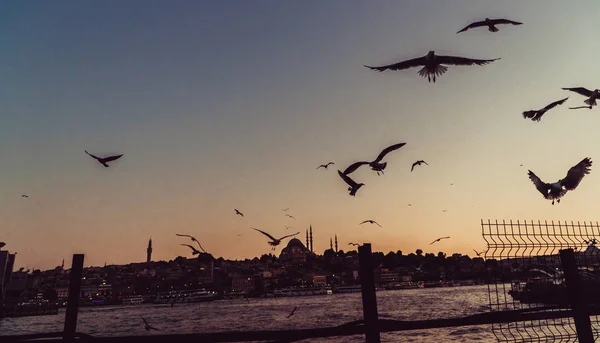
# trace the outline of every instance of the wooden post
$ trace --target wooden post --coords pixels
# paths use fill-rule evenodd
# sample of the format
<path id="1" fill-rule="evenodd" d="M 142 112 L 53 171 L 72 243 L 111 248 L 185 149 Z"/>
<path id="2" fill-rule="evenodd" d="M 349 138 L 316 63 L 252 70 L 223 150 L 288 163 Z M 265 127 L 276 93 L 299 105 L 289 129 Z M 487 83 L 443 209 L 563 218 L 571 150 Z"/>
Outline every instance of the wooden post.
<path id="1" fill-rule="evenodd" d="M 378 327 L 378 318 L 377 303 L 375 289 L 375 283 L 373 271 L 371 244 L 370 243 L 366 243 L 358 247 L 359 257 L 359 263 L 361 288 L 363 309 L 363 314 L 365 327 L 366 343 L 380 343 L 380 333 Z"/>
<path id="2" fill-rule="evenodd" d="M 81 290 L 81 283 L 83 271 L 84 255 L 82 254 L 74 254 L 73 257 L 69 285 L 68 301 L 67 306 L 65 320 L 64 331 L 63 336 L 64 340 L 73 340 L 76 330 L 78 310 L 78 306 Z"/>
<path id="3" fill-rule="evenodd" d="M 559 252 L 569 299 L 575 323 L 579 343 L 593 343 L 594 339 L 589 316 L 589 311 L 584 298 L 582 283 L 578 271 L 574 251 L 574 250 L 570 248 L 568 249 L 564 249 Z"/>

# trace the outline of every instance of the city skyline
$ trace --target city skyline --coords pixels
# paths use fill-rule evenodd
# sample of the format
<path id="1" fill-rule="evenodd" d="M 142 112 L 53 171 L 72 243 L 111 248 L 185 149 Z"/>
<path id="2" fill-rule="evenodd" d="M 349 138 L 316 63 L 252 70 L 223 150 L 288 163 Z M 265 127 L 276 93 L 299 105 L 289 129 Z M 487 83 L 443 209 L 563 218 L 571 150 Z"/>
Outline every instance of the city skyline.
<path id="1" fill-rule="evenodd" d="M 591 129 L 600 125 L 597 110 L 571 110 L 567 107 L 583 105 L 584 98 L 560 87 L 598 88 L 595 56 L 600 52 L 593 35 L 600 2 L 588 0 L 570 4 L 555 0 L 489 2 L 429 0 L 416 3 L 384 2 L 374 5 L 357 1 L 249 2 L 221 3 L 144 1 L 87 3 L 66 0 L 36 5 L 11 0 L 0 4 L 0 101 L 3 105 L 0 129 L 0 151 L 5 161 L 1 176 L 0 239 L 11 253 L 17 251 L 16 265 L 48 270 L 74 253 L 86 254 L 86 265 L 117 264 L 124 261 L 143 261 L 148 237 L 153 236 L 153 259 L 166 260 L 190 254 L 177 233 L 194 235 L 212 255 L 236 260 L 270 253 L 265 237 L 249 228 L 254 227 L 280 237 L 300 230 L 299 239 L 312 224 L 316 253 L 329 248 L 329 238 L 337 234 L 342 250 L 350 242 L 370 242 L 376 252 L 431 250 L 467 254 L 485 248 L 479 220 L 593 221 L 595 196 L 600 192 L 600 177 L 594 166 L 578 187 L 553 206 L 541 196 L 526 175 L 529 168 L 544 181 L 556 181 L 585 156 L 600 161 L 599 140 Z M 415 70 L 375 72 L 362 65 L 382 65 L 425 55 L 430 49 L 439 54 L 498 60 L 486 66 L 452 67 L 433 84 L 421 78 Z M 388 156 L 384 176 L 360 169 L 352 176 L 366 184 L 353 198 L 336 172 L 399 141 L 408 144 Z M 487 17 L 515 19 L 524 25 L 503 27 L 495 34 L 481 28 L 455 34 L 464 26 Z M 568 102 L 548 112 L 539 123 L 524 119 L 521 113 L 569 96 Z M 85 154 L 85 150 L 98 155 L 125 154 L 107 169 Z M 359 225 L 365 219 L 374 219 L 383 227 Z M 413 162 L 423 159 L 429 164 L 410 169 Z M 316 167 L 329 161 L 336 162 L 326 170 Z M 452 237 L 428 247 L 439 236 Z"/>

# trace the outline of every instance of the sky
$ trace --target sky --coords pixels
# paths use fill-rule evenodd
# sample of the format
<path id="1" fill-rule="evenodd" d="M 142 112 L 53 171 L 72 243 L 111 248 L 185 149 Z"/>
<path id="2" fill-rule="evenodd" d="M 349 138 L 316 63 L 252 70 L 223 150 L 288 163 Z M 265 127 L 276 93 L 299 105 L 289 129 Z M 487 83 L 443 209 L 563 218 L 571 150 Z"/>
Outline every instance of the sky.
<path id="1" fill-rule="evenodd" d="M 193 234 L 213 256 L 240 260 L 271 252 L 264 237 L 250 226 L 281 236 L 299 231 L 298 238 L 305 242 L 305 230 L 312 224 L 315 251 L 321 253 L 329 247 L 329 238 L 337 233 L 340 249 L 348 250 L 348 242 L 371 242 L 374 251 L 470 253 L 484 248 L 480 219 L 595 221 L 600 175 L 595 169 L 556 206 L 545 200 L 526 176 L 529 168 L 545 181 L 555 182 L 584 157 L 599 158 L 598 110 L 568 110 L 583 103 L 584 97 L 560 88 L 581 86 L 595 90 L 598 86 L 597 0 L 580 0 L 569 4 L 559 0 L 501 1 L 460 0 L 384 1 L 333 0 L 271 1 L 65 1 L 42 2 L 10 0 L 0 3 L 0 184 L 0 239 L 9 251 L 17 253 L 16 266 L 46 269 L 65 263 L 69 268 L 72 253 L 85 253 L 85 265 L 121 264 L 144 261 L 149 237 L 153 240 L 153 261 L 191 255 L 177 233 Z M 419 76 L 416 69 L 378 73 L 362 66 L 388 64 L 425 55 L 430 49 L 439 54 L 485 59 L 502 58 L 486 66 L 452 67 L 433 84 Z M 407 145 L 387 156 L 386 174 L 379 176 L 367 168 L 357 170 L 352 178 L 366 184 L 353 198 L 336 172 L 356 161 L 373 159 L 385 146 L 405 141 Z M 496 34 L 482 28 L 456 34 L 463 26 L 486 17 L 511 19 L 525 23 L 519 26 L 501 26 Z M 540 108 L 569 95 L 568 102 L 548 112 L 539 123 L 523 119 L 521 112 Z M 125 154 L 106 169 L 85 154 L 83 150 L 99 155 Z M 412 163 L 420 158 L 430 163 L 409 171 Z M 357 224 L 366 219 L 377 220 L 383 227 Z M 438 236 L 452 236 L 434 245 L 427 245 Z M 336 163 L 327 170 L 315 168 L 329 161 Z M 287 207 L 296 220 L 287 218 L 282 210 Z M 243 218 L 234 214 L 235 207 L 245 214 Z"/>

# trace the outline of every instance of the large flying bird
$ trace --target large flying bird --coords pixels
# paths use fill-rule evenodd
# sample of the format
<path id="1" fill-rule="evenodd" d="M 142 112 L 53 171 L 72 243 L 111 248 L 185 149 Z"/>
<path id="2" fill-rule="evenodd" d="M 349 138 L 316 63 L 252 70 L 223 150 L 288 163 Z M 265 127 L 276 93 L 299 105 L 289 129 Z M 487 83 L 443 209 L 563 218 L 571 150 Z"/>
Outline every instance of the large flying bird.
<path id="1" fill-rule="evenodd" d="M 382 150 L 375 160 L 368 162 L 360 161 L 362 162 L 356 162 L 351 165 L 342 173 L 346 175 L 350 174 L 357 170 L 360 166 L 365 165 L 369 165 L 372 170 L 376 171 L 379 176 L 387 166 L 387 162 L 380 162 L 387 154 L 400 148 L 407 143 L 399 143 L 390 146 Z"/>
<path id="2" fill-rule="evenodd" d="M 432 79 L 435 84 L 436 80 L 436 77 L 440 76 L 447 71 L 447 67 L 442 65 L 470 66 L 473 65 L 484 65 L 499 59 L 474 59 L 461 57 L 449 56 L 435 55 L 434 51 L 429 51 L 427 55 L 425 56 L 412 59 L 389 65 L 374 67 L 365 65 L 365 67 L 378 71 L 393 70 L 402 70 L 414 67 L 423 66 L 423 68 L 419 70 L 418 74 L 423 77 L 427 77 L 430 83 Z"/>
<path id="3" fill-rule="evenodd" d="M 383 227 L 380 224 L 373 220 L 366 220 L 362 222 L 358 225 L 361 225 L 365 223 L 375 224 L 379 226 L 379 227 Z"/>
<path id="4" fill-rule="evenodd" d="M 418 165 L 419 167 L 422 164 L 428 165 L 428 163 L 423 160 L 419 160 L 415 162 L 414 162 L 411 167 L 411 172 L 413 171 L 414 167 Z"/>
<path id="5" fill-rule="evenodd" d="M 586 97 L 588 97 L 588 99 L 584 100 L 584 103 L 590 106 L 595 106 L 597 105 L 596 100 L 600 98 L 600 90 L 596 89 L 592 91 L 583 87 L 577 87 L 573 88 L 563 88 L 561 89 L 571 91 L 577 93 Z"/>
<path id="6" fill-rule="evenodd" d="M 482 21 L 474 22 L 470 24 L 461 30 L 457 32 L 457 34 L 468 30 L 469 29 L 480 27 L 488 26 L 488 30 L 491 32 L 497 32 L 500 30 L 494 26 L 500 24 L 504 24 L 521 25 L 522 23 L 509 20 L 505 19 L 494 19 L 484 18 L 486 19 Z"/>
<path id="7" fill-rule="evenodd" d="M 194 237 L 190 235 L 182 234 L 176 234 L 176 236 L 185 237 L 189 237 L 192 241 L 197 243 L 200 248 L 203 252 L 206 252 L 201 245 L 198 240 Z"/>
<path id="8" fill-rule="evenodd" d="M 105 167 L 109 167 L 109 165 L 107 163 L 118 159 L 122 157 L 124 155 L 123 154 L 105 157 L 101 158 L 89 153 L 90 152 L 85 151 L 88 155 L 95 159 L 101 164 Z"/>
<path id="9" fill-rule="evenodd" d="M 443 239 L 447 239 L 451 237 L 447 236 L 446 237 L 442 237 L 438 238 L 429 244 L 430 245 L 431 245 L 442 240 Z"/>
<path id="10" fill-rule="evenodd" d="M 592 163 L 591 159 L 586 157 L 576 165 L 570 168 L 566 176 L 562 179 L 554 183 L 546 183 L 544 182 L 530 170 L 528 170 L 528 175 L 531 180 L 539 192 L 543 195 L 545 199 L 552 200 L 552 204 L 553 206 L 555 201 L 560 204 L 560 200 L 568 191 L 575 190 L 585 175 L 590 173 Z"/>
<path id="11" fill-rule="evenodd" d="M 356 192 L 363 186 L 366 184 L 362 183 L 358 183 L 345 174 L 338 170 L 339 175 L 349 187 L 348 189 L 350 197 L 351 196 L 355 196 Z"/>
<path id="12" fill-rule="evenodd" d="M 327 164 L 323 164 L 318 166 L 316 169 L 322 168 L 327 169 L 328 169 L 329 164 L 330 165 L 332 165 L 335 163 L 333 162 L 328 162 Z"/>
<path id="13" fill-rule="evenodd" d="M 562 105 L 568 98 L 568 97 L 554 102 L 548 105 L 543 108 L 538 110 L 534 110 L 526 111 L 522 113 L 524 119 L 530 119 L 533 121 L 537 121 L 539 122 L 544 114 L 549 110 L 559 105 Z"/>
<path id="14" fill-rule="evenodd" d="M 283 239 L 293 236 L 297 235 L 301 232 L 298 232 L 294 234 L 284 236 L 278 239 L 275 238 L 269 234 L 263 231 L 258 229 L 252 228 L 252 229 L 257 231 L 263 234 L 271 239 L 271 241 L 267 243 L 272 246 L 272 249 L 270 250 L 275 250 L 278 245 L 280 244 Z"/>

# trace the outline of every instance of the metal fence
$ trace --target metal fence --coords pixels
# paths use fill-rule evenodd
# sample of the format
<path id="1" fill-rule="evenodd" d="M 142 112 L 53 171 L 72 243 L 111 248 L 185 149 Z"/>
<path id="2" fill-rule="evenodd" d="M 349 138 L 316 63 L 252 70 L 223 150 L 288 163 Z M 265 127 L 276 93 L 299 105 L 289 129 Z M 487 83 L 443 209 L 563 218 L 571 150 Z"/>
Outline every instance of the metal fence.
<path id="1" fill-rule="evenodd" d="M 600 302 L 600 251 L 596 247 L 597 242 L 595 237 L 600 237 L 600 227 L 598 223 L 584 222 L 559 222 L 493 221 L 481 222 L 483 237 L 489 247 L 485 254 L 487 268 L 490 306 L 492 311 L 510 311 L 521 310 L 542 313 L 554 312 L 572 308 L 572 297 L 565 283 L 565 258 L 562 253 L 566 249 L 573 249 L 575 271 L 578 273 L 578 284 L 571 287 L 584 304 L 583 312 L 588 310 L 590 326 L 595 340 L 599 335 L 600 326 L 596 309 Z M 578 340 L 575 316 L 538 320 L 534 320 L 510 323 L 492 323 L 492 330 L 499 342 L 573 342 Z"/>

